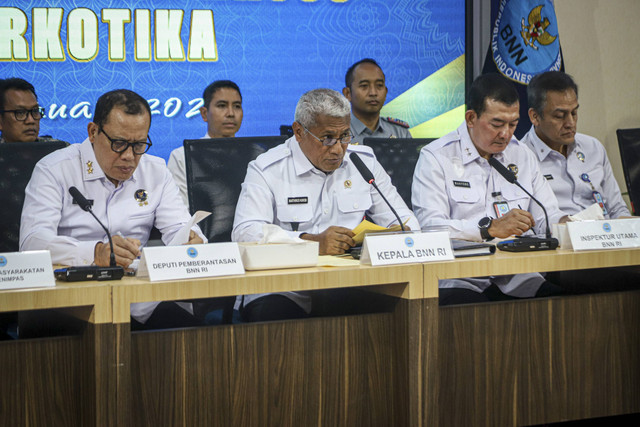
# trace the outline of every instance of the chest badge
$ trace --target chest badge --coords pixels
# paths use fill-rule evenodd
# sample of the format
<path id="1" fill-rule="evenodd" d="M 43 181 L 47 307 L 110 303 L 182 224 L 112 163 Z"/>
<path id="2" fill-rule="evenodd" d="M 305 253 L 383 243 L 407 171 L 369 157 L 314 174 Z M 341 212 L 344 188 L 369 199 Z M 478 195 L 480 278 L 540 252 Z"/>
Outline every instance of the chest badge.
<path id="1" fill-rule="evenodd" d="M 140 207 L 145 206 L 143 205 L 148 205 L 148 193 L 145 189 L 140 189 L 135 192 L 134 197 L 135 199 L 138 203 Z"/>
<path id="2" fill-rule="evenodd" d="M 585 160 L 585 156 L 583 152 L 577 152 L 576 155 L 578 159 L 582 162 L 586 161 Z"/>
<path id="3" fill-rule="evenodd" d="M 580 175 L 580 177 L 584 182 L 589 183 L 590 183 L 590 179 L 587 173 L 584 173 Z"/>
<path id="4" fill-rule="evenodd" d="M 510 163 L 507 167 L 515 176 L 517 179 L 518 175 L 518 168 L 516 164 Z"/>
<path id="5" fill-rule="evenodd" d="M 91 161 L 87 161 L 86 165 L 87 167 L 87 173 L 89 174 L 93 174 L 94 169 L 93 168 L 93 162 Z"/>
<path id="6" fill-rule="evenodd" d="M 344 188 L 348 189 L 352 187 L 352 181 L 350 180 L 345 180 L 344 183 Z"/>

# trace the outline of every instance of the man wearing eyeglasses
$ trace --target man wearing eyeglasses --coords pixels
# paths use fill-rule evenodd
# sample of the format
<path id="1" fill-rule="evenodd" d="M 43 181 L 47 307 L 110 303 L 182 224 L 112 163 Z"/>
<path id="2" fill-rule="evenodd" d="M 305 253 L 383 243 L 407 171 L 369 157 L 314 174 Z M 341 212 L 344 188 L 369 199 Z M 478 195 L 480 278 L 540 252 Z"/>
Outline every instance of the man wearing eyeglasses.
<path id="1" fill-rule="evenodd" d="M 348 100 L 338 92 L 328 89 L 317 89 L 306 93 L 298 101 L 293 125 L 294 135 L 283 144 L 268 151 L 249 164 L 236 209 L 232 240 L 244 242 L 259 241 L 263 236 L 263 224 L 274 224 L 291 236 L 319 242 L 319 254 L 341 254 L 354 246 L 352 229 L 358 225 L 366 214 L 377 224 L 388 227 L 398 222 L 378 192 L 364 180 L 347 155 L 355 151 L 375 176 L 377 186 L 411 229 L 419 229 L 417 220 L 392 185 L 389 177 L 376 159 L 370 147 L 350 145 L 350 106 Z M 303 317 L 311 311 L 309 296 L 298 293 L 245 296 L 240 312 L 245 321 L 251 321 Z"/>
<path id="2" fill-rule="evenodd" d="M 88 138 L 80 144 L 75 144 L 44 157 L 36 166 L 26 190 L 20 230 L 20 251 L 49 249 L 53 263 L 67 265 L 90 265 L 109 266 L 110 250 L 106 234 L 94 218 L 75 204 L 68 190 L 73 185 L 92 203 L 94 212 L 112 233 L 116 263 L 126 268 L 141 254 L 140 248 L 146 244 L 152 226 L 159 229 L 166 245 L 191 217 L 162 158 L 145 154 L 152 144 L 148 135 L 151 121 L 150 109 L 146 100 L 132 91 L 122 89 L 105 93 L 97 100 L 93 121 L 88 124 Z M 150 317 L 155 306 L 132 307 L 132 316 L 143 324 Z M 204 237 L 196 225 L 192 230 L 188 244 L 202 243 Z"/>
<path id="3" fill-rule="evenodd" d="M 19 78 L 9 78 L 0 81 L 0 143 L 9 142 L 25 142 L 50 141 L 53 139 L 48 136 L 39 137 L 40 125 L 40 119 L 44 116 L 45 110 L 39 106 L 34 87 L 28 82 Z"/>

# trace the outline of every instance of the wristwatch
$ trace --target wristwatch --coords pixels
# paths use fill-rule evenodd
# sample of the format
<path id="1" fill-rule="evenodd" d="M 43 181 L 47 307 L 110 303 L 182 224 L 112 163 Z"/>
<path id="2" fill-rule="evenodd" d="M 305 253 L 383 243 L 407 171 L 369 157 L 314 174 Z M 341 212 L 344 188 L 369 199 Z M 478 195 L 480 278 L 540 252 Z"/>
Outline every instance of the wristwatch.
<path id="1" fill-rule="evenodd" d="M 489 234 L 488 230 L 491 226 L 492 222 L 492 218 L 488 217 L 484 217 L 479 220 L 478 225 L 482 239 L 486 241 L 494 240 L 493 239 L 494 237 Z"/>

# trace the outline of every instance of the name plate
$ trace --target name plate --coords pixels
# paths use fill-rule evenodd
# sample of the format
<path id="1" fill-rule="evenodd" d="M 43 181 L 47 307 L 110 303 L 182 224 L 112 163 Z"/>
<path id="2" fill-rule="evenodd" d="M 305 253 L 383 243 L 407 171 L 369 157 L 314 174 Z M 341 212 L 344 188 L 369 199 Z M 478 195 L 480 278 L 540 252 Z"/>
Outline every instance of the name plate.
<path id="1" fill-rule="evenodd" d="M 592 221 L 570 222 L 566 223 L 569 236 L 574 250 L 578 251 L 582 250 L 635 248 L 640 247 L 640 219 L 618 219 L 614 220 L 602 220 Z"/>
<path id="2" fill-rule="evenodd" d="M 451 247 L 448 230 L 438 232 L 416 233 L 378 233 L 365 236 L 361 258 L 361 264 L 384 265 L 427 262 L 445 260 L 453 260 L 454 256 Z"/>
<path id="3" fill-rule="evenodd" d="M 229 243 L 216 243 L 197 245 L 190 245 L 159 247 L 147 247 L 143 249 L 143 253 L 138 270 L 138 276 L 149 276 L 150 281 L 156 281 L 243 274 L 244 270 L 237 243 L 227 242 Z"/>
<path id="4" fill-rule="evenodd" d="M 39 251 L 33 251 L 4 253 L 0 254 L 0 289 L 30 288 L 33 287 L 51 287 L 55 286 L 55 282 L 50 253 L 47 249 Z"/>

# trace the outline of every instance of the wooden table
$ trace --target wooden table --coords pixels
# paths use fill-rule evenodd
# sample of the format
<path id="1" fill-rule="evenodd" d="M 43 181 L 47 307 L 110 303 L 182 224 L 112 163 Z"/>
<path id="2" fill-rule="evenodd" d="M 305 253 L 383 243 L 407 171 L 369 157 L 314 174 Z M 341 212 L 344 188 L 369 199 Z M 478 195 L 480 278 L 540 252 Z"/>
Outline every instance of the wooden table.
<path id="1" fill-rule="evenodd" d="M 115 412 L 113 395 L 115 391 L 114 374 L 114 364 L 111 287 L 103 282 L 82 282 L 70 283 L 58 282 L 55 287 L 0 290 L 0 312 L 26 311 L 44 317 L 42 312 L 32 312 L 32 310 L 63 309 L 64 313 L 87 322 L 84 331 L 79 335 L 0 342 L 0 366 L 2 370 L 0 385 L 0 425 L 88 425 L 108 423 Z"/>
<path id="2" fill-rule="evenodd" d="M 109 425 L 280 425 L 399 425 L 521 425 L 640 412 L 640 309 L 640 291 L 617 292 L 444 307 L 437 306 L 437 279 L 631 265 L 640 265 L 640 249 L 577 253 L 561 251 L 519 254 L 499 253 L 495 255 L 424 264 L 381 267 L 360 266 L 330 267 L 252 272 L 237 276 L 154 283 L 129 277 L 121 281 L 76 285 L 77 293 L 84 294 L 88 288 L 105 286 L 112 302 L 109 331 L 96 333 L 97 319 L 107 320 L 99 306 L 106 295 L 97 293 L 77 306 L 91 306 L 93 331 L 73 351 L 90 353 L 94 364 L 81 365 L 93 369 L 96 397 L 94 409 L 81 409 L 75 404 L 55 408 L 61 419 Z M 191 299 L 294 290 L 318 292 L 329 289 L 367 289 L 397 298 L 391 309 L 368 314 L 335 316 L 286 321 L 132 333 L 129 324 L 129 305 L 134 302 Z M 44 292 L 65 292 L 63 284 L 55 289 L 18 291 L 7 304 L 0 292 L 0 311 L 47 306 Z M 4 349 L 35 344 L 17 342 L 1 347 L 4 366 L 23 366 Z M 51 394 L 65 390 L 60 383 L 51 384 Z M 44 375 L 33 380 L 34 385 L 51 382 Z M 25 383 L 21 372 L 9 384 Z M 81 416 L 69 417 L 68 410 L 81 410 Z M 64 306 L 64 299 L 53 299 L 53 306 Z M 87 390 L 88 383 L 67 393 Z M 14 413 L 8 420 L 24 420 Z"/>

